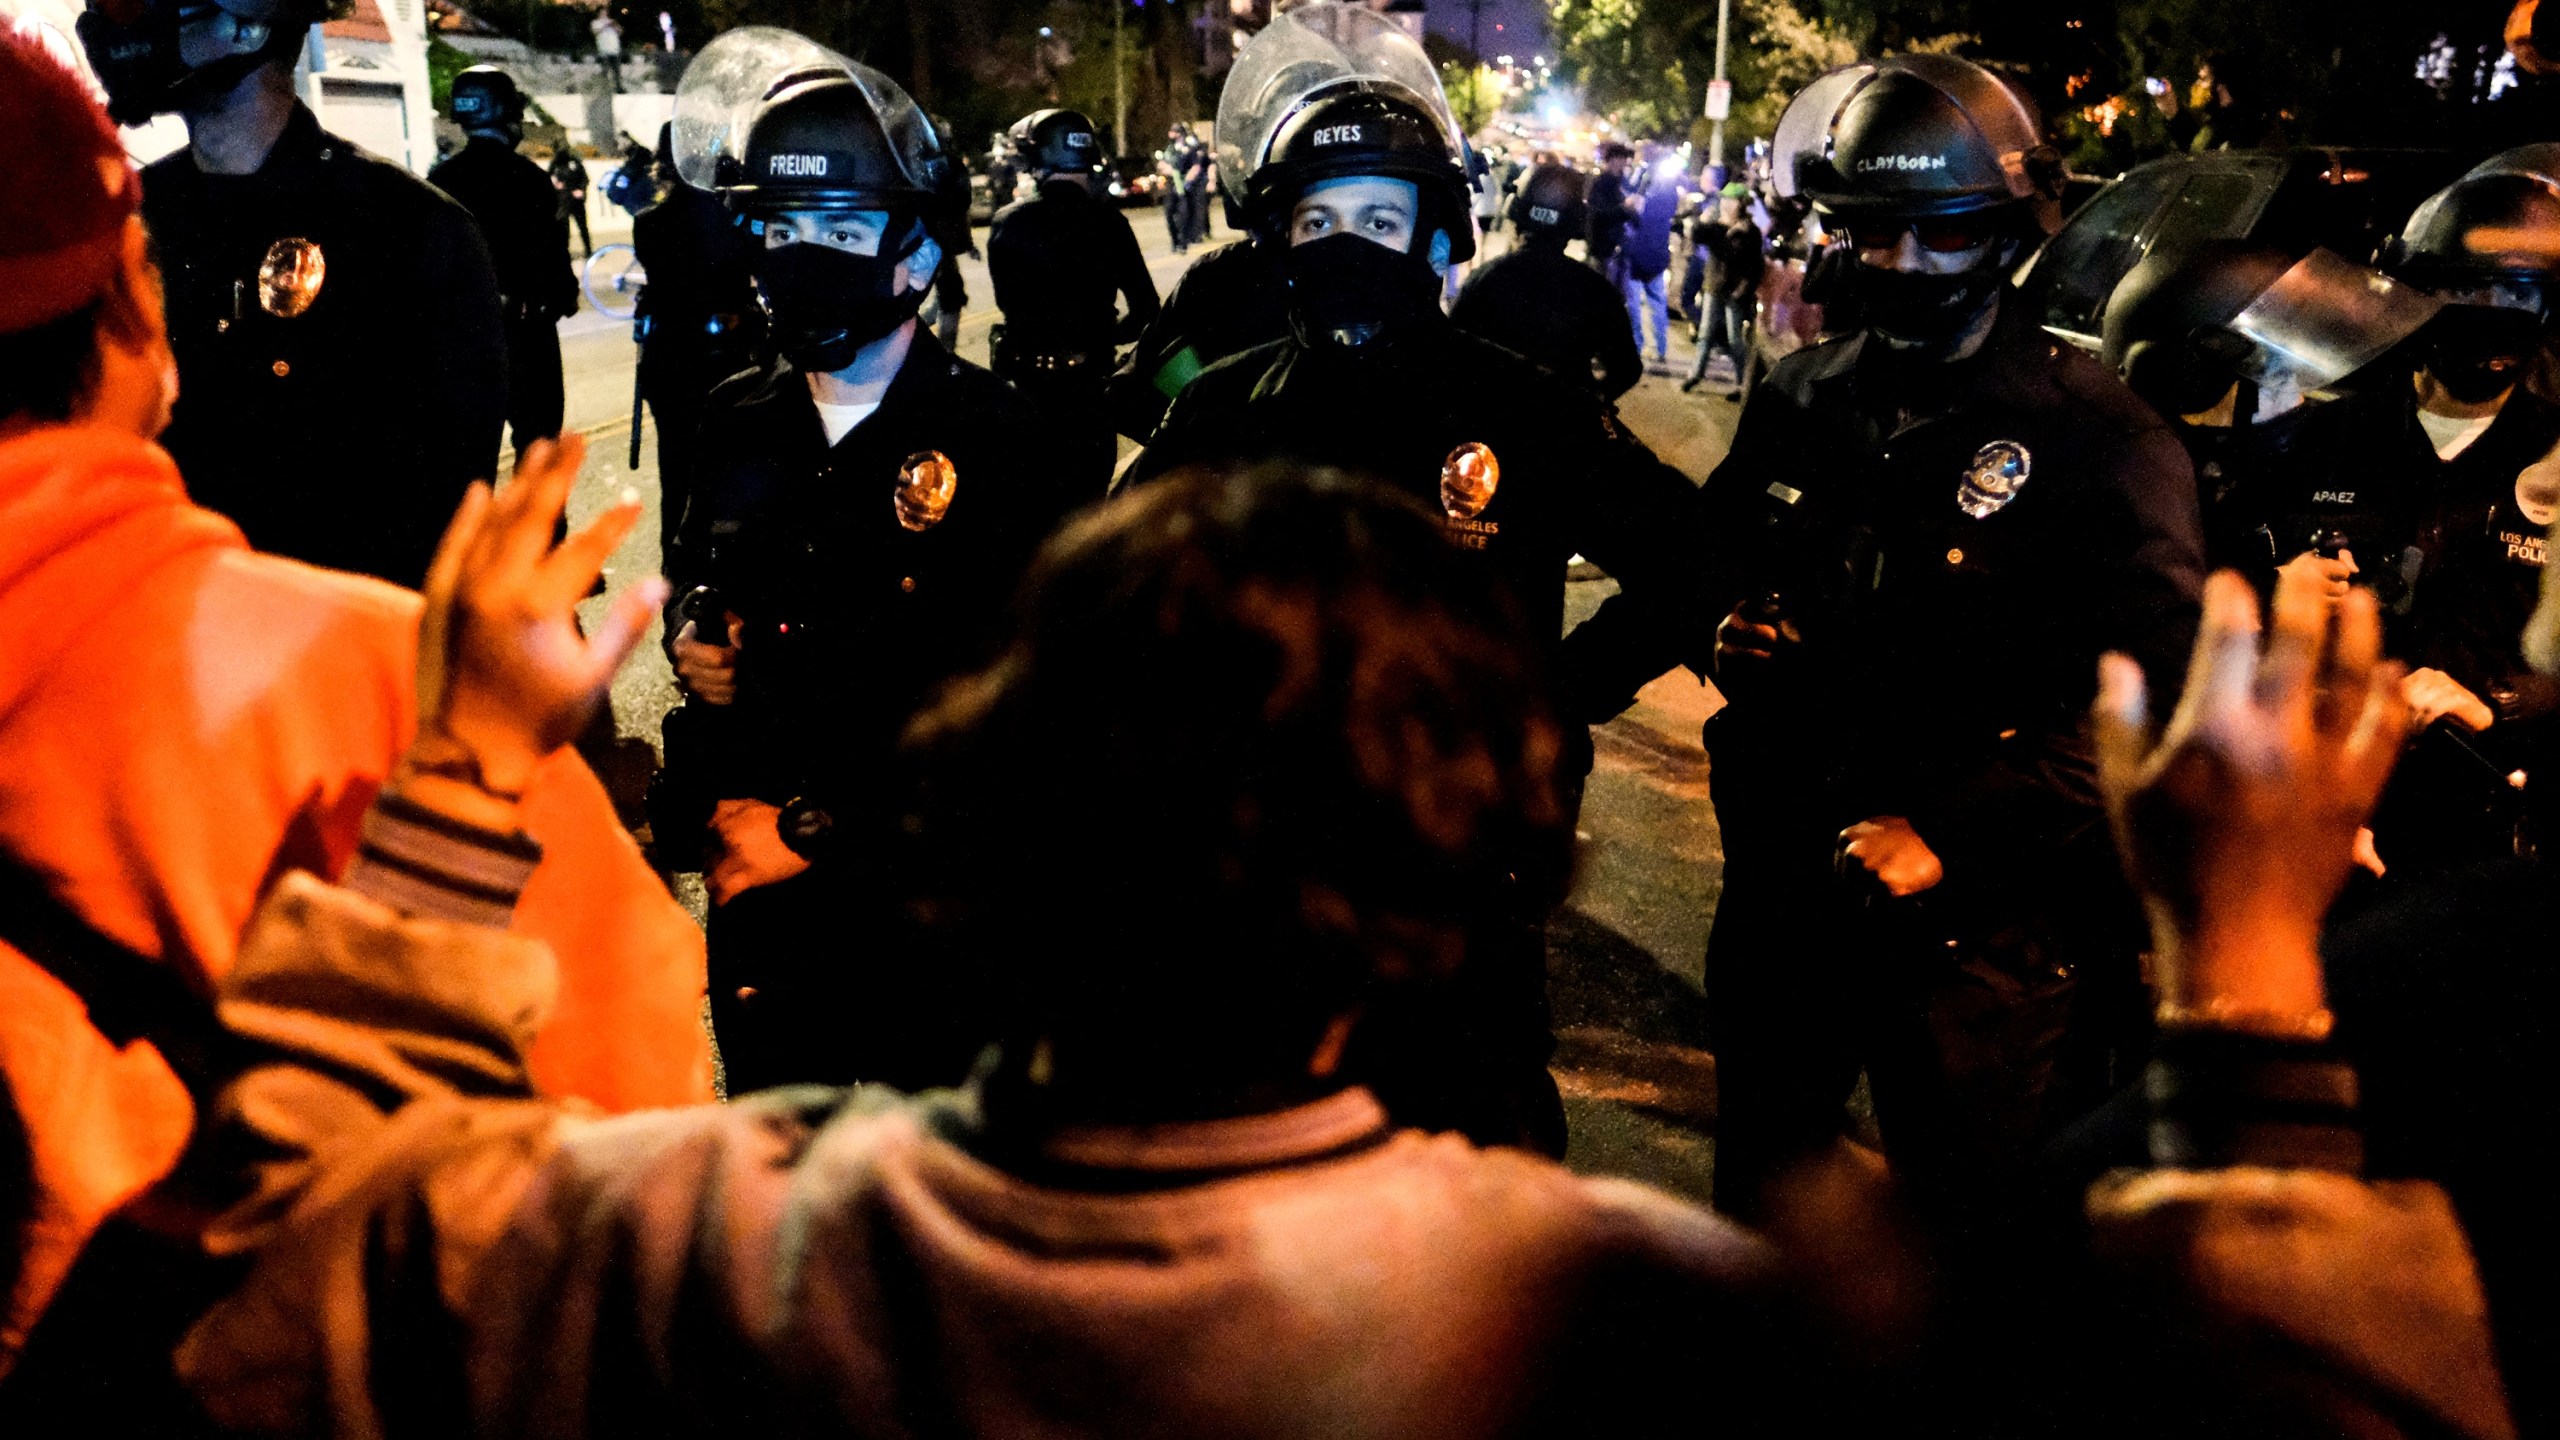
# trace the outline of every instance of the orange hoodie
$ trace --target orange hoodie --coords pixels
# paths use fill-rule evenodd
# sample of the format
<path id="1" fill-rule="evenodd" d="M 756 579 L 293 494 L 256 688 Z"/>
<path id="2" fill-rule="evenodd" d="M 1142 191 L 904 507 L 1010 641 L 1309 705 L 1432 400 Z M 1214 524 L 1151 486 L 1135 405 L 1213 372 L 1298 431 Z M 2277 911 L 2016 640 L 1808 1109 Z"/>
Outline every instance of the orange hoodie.
<path id="1" fill-rule="evenodd" d="M 58 426 L 0 442 L 0 737 L 0 843 L 101 934 L 177 969 L 201 992 L 230 967 L 239 934 L 270 882 L 293 868 L 335 876 L 355 850 L 359 818 L 411 734 L 417 595 L 393 586 L 251 552 L 230 522 L 187 501 L 175 466 L 158 446 L 109 430 Z M 526 830 L 546 848 L 514 927 L 549 942 L 562 963 L 561 1006 L 530 1056 L 544 1090 L 620 1111 L 710 1098 L 709 1044 L 697 1017 L 704 984 L 702 935 L 644 864 L 590 770 L 568 750 L 545 765 L 525 799 Z M 89 1023 L 80 1001 L 46 971 L 0 942 L 0 1069 L 23 1116 L 37 1179 L 37 1212 L 17 1293 L 0 1312 L 0 1369 L 99 1220 L 167 1173 L 193 1124 L 188 1095 L 147 1042 L 118 1048 Z"/>

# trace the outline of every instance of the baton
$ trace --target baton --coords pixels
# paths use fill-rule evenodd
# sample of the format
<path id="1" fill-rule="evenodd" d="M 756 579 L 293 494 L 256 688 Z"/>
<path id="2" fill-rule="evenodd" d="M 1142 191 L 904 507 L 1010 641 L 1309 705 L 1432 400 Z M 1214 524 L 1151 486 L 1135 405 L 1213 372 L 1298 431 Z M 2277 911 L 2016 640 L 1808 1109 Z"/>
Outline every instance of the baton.
<path id="1" fill-rule="evenodd" d="M 631 414 L 630 435 L 627 468 L 637 470 L 641 457 L 643 413 L 643 391 L 640 366 L 636 362 Z M 646 314 L 635 319 L 634 333 L 635 345 L 644 360 L 650 321 Z"/>

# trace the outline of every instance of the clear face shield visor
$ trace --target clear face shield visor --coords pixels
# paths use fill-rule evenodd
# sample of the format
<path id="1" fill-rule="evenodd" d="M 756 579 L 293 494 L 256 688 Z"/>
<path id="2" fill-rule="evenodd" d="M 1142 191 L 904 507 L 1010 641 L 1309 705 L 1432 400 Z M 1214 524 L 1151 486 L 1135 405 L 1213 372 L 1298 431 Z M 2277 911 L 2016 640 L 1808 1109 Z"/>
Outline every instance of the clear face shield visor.
<path id="1" fill-rule="evenodd" d="M 2359 265 L 2324 248 L 2316 249 L 2288 270 L 2231 320 L 2225 330 L 2239 342 L 2230 346 L 2235 370 L 2265 393 L 2296 394 L 2323 389 L 2368 366 L 2425 326 L 2447 302 L 2441 297 Z"/>

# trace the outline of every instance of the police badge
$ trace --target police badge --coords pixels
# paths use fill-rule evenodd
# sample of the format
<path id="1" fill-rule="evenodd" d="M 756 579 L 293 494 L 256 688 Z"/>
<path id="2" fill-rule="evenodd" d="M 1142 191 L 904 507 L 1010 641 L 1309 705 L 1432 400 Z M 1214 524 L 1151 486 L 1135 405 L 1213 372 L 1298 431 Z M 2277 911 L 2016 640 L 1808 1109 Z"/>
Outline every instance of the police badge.
<path id="1" fill-rule="evenodd" d="M 895 512 L 901 526 L 912 532 L 922 532 L 944 520 L 956 491 L 956 468 L 945 454 L 930 450 L 911 455 L 902 463 L 894 498 Z"/>
<path id="2" fill-rule="evenodd" d="M 2027 448 L 2015 441 L 1997 440 L 1981 447 L 1973 456 L 1962 477 L 1957 498 L 1958 507 L 1973 518 L 1983 519 L 2011 504 L 2031 476 L 2031 455 Z"/>
<path id="3" fill-rule="evenodd" d="M 319 245 L 306 239 L 289 237 L 275 240 L 265 253 L 258 274 L 259 307 L 278 318 L 294 318 L 304 313 L 316 299 L 327 275 L 325 257 Z"/>
<path id="4" fill-rule="evenodd" d="M 1490 447 L 1480 442 L 1466 442 L 1453 449 L 1444 461 L 1439 491 L 1444 509 L 1450 519 L 1461 521 L 1473 520 L 1492 502 L 1500 482 L 1500 463 Z"/>

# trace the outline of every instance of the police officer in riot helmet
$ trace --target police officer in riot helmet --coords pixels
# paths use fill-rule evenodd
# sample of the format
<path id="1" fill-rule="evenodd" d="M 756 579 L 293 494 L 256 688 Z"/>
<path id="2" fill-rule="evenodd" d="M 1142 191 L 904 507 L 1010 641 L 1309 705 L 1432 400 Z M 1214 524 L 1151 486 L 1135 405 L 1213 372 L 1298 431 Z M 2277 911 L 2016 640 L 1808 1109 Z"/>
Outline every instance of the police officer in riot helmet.
<path id="1" fill-rule="evenodd" d="M 2387 607 L 2405 607 L 2409 491 L 2404 478 L 2380 472 L 2341 439 L 2331 394 L 2406 381 L 2387 360 L 2438 311 L 2440 301 L 2324 249 L 2301 255 L 2246 241 L 2210 241 L 2181 252 L 2157 251 L 2130 270 L 2111 296 L 2103 318 L 2103 357 L 2180 437 L 2196 467 L 2209 564 L 2241 571 L 2269 595 L 2279 569 L 2308 569 L 2338 593 L 2358 577 L 2378 591 Z"/>
<path id="2" fill-rule="evenodd" d="M 1330 465 L 1375 476 L 1441 516 L 1452 541 L 1483 556 L 1538 635 L 1562 634 L 1565 563 L 1579 552 L 1616 577 L 1624 591 L 1559 645 L 1553 664 L 1561 706 L 1594 724 L 1626 707 L 1638 686 L 1711 648 L 1696 576 L 1704 543 L 1692 486 L 1625 431 L 1603 400 L 1453 326 L 1438 306 L 1443 273 L 1475 247 L 1466 168 L 1433 69 L 1407 34 L 1365 7 L 1317 3 L 1285 12 L 1246 46 L 1224 92 L 1218 137 L 1229 186 L 1285 283 L 1290 335 L 1209 366 L 1183 390 L 1121 483 L 1138 484 L 1192 462 L 1267 458 Z M 1543 914 L 1487 912 L 1443 1004 L 1365 1027 L 1364 1076 L 1405 1123 L 1561 1151 L 1561 1108 L 1546 1070 Z"/>
<path id="3" fill-rule="evenodd" d="M 2360 457 L 2365 473 L 2394 480 L 2411 496 L 2414 585 L 2401 613 L 2388 616 L 2388 645 L 2413 668 L 2408 693 L 2422 730 L 2374 819 L 2379 863 L 2399 879 L 2534 847 L 2535 780 L 2554 759 L 2560 693 L 2526 663 L 2517 637 L 2539 594 L 2548 530 L 2560 508 L 2560 408 L 2525 381 L 2552 337 L 2555 300 L 2560 300 L 2560 176 L 2550 171 L 2548 146 L 2496 156 L 2421 204 L 2380 257 L 2383 269 L 2445 302 L 2415 341 L 2413 373 L 2405 385 L 2363 396 L 2341 416 L 2341 447 Z"/>
<path id="4" fill-rule="evenodd" d="M 457 74 L 452 83 L 451 114 L 467 136 L 465 147 L 432 169 L 427 179 L 463 204 L 477 221 L 498 275 L 507 358 L 507 422 L 518 455 L 534 440 L 558 435 L 566 403 L 557 321 L 576 311 L 578 289 L 558 193 L 543 170 L 518 152 L 526 100 L 511 74 L 494 66 L 478 64 Z"/>
<path id="5" fill-rule="evenodd" d="M 633 219 L 632 242 L 647 279 L 636 308 L 641 343 L 637 383 L 648 405 L 657 439 L 662 567 L 675 569 L 671 553 L 693 486 L 697 435 L 709 394 L 719 382 L 752 365 L 762 339 L 763 313 L 754 288 L 755 245 L 718 197 L 676 173 L 670 125 L 661 129 L 657 161 L 665 187 L 658 201 Z"/>
<path id="6" fill-rule="evenodd" d="M 899 917 L 873 846 L 900 803 L 896 741 L 910 713 L 940 682 L 976 662 L 1037 543 L 1074 499 L 1043 461 L 1035 416 L 1004 381 L 947 353 L 916 318 L 942 254 L 929 229 L 946 216 L 945 155 L 929 124 L 892 80 L 809 45 L 775 77 L 752 76 L 752 103 L 715 163 L 721 194 L 756 242 L 755 274 L 778 355 L 715 390 L 700 430 L 695 485 L 671 564 L 670 648 L 687 700 L 667 723 L 667 767 L 653 796 L 652 824 L 670 861 L 690 836 L 706 842 L 712 1017 L 735 1090 L 796 1081 L 874 1079 L 910 1088 L 958 1081 L 978 1043 L 961 1002 L 885 944 Z M 719 46 L 763 44 L 753 29 L 717 41 L 694 64 L 705 75 L 724 72 Z M 687 95 L 678 95 L 678 145 L 686 145 Z"/>
<path id="7" fill-rule="evenodd" d="M 1703 498 L 1734 564 L 1724 570 L 1717 682 L 1730 701 L 1706 729 L 1727 871 L 1706 957 L 1720 1085 L 1718 1205 L 1750 1216 L 1790 1164 L 1834 1143 L 1862 1069 L 1896 1176 L 1949 1237 L 1987 1238 L 2026 1198 L 2029 1159 L 2062 1120 L 2110 1091 L 2111 1020 L 2138 1029 L 2137 929 L 2100 812 L 2082 727 L 2102 651 L 2134 653 L 2154 676 L 2180 673 L 2204 572 L 2191 468 L 2172 434 L 2105 366 L 2049 338 L 2005 285 L 2012 266 L 2054 222 L 2061 172 L 2026 104 L 1986 71 L 1960 59 L 1918 54 L 1833 71 L 1794 99 L 1779 128 L 1775 182 L 1847 238 L 1842 271 L 1865 325 L 1784 359 L 1754 392 Z"/>
<path id="8" fill-rule="evenodd" d="M 1022 167 L 1036 179 L 1037 192 L 1003 207 L 992 219 L 986 261 L 1004 319 L 992 341 L 992 367 L 1047 412 L 1053 433 L 1070 442 L 1097 498 L 1107 487 L 1118 450 L 1104 392 L 1115 365 L 1117 343 L 1136 339 L 1159 312 L 1159 301 L 1139 244 L 1125 216 L 1095 194 L 1105 169 L 1091 120 L 1073 110 L 1047 109 L 1022 117 L 1008 135 Z"/>
<path id="9" fill-rule="evenodd" d="M 493 472 L 502 417 L 504 363 L 495 276 L 469 213 L 426 184 L 325 131 L 293 94 L 293 65 L 311 27 L 330 14 L 322 0 L 235 0 L 183 7 L 172 0 L 104 0 L 79 17 L 78 32 L 117 119 L 131 125 L 166 112 L 183 117 L 189 144 L 145 169 L 143 212 L 158 249 L 182 391 L 164 439 L 194 499 L 235 519 L 257 548 L 415 585 L 469 481 Z"/>
<path id="10" fill-rule="evenodd" d="M 1613 400 L 1633 386 L 1643 373 L 1641 357 L 1626 324 L 1624 300 L 1602 276 L 1565 255 L 1566 242 L 1582 233 L 1585 177 L 1567 165 L 1548 162 L 1531 170 L 1510 207 L 1518 238 L 1514 249 L 1477 269 L 1468 279 L 1449 313 L 1460 328 L 1531 359 L 1558 376 Z"/>

